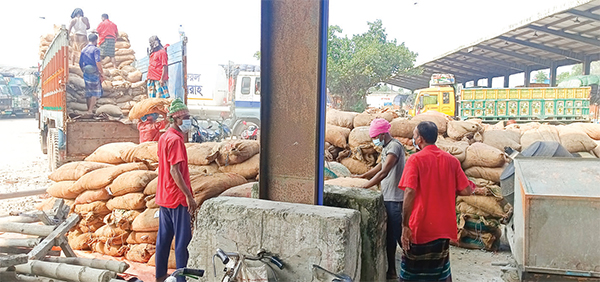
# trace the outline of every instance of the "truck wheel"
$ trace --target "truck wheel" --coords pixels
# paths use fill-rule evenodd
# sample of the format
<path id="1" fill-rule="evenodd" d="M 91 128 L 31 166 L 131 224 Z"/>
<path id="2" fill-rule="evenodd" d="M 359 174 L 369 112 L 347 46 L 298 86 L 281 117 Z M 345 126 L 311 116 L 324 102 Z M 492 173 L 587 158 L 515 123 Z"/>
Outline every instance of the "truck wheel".
<path id="1" fill-rule="evenodd" d="M 48 155 L 47 153 L 49 167 L 51 171 L 54 171 L 60 166 L 59 161 L 59 154 L 58 133 L 58 129 L 54 128 L 49 128 L 47 137 Z"/>
<path id="2" fill-rule="evenodd" d="M 232 134 L 238 139 L 242 139 L 242 132 L 246 129 L 251 126 L 256 126 L 258 129 L 260 126 L 260 121 L 256 120 L 246 120 L 246 125 L 245 125 L 241 122 L 238 123 L 234 129 Z"/>
<path id="3" fill-rule="evenodd" d="M 39 139 L 41 148 L 43 154 L 47 154 L 47 131 L 45 130 L 41 130 L 40 133 Z"/>

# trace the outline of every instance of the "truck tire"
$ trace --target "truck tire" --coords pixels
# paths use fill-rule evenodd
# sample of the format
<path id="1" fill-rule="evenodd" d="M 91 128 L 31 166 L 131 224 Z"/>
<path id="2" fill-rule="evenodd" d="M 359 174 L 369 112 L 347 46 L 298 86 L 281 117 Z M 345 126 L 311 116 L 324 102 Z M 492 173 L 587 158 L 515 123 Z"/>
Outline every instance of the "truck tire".
<path id="1" fill-rule="evenodd" d="M 41 148 L 43 154 L 47 154 L 47 131 L 45 130 L 41 130 L 43 131 L 40 131 L 39 139 Z"/>
<path id="2" fill-rule="evenodd" d="M 56 170 L 60 165 L 59 158 L 60 154 L 59 150 L 58 137 L 58 129 L 54 128 L 50 128 L 48 131 L 47 139 L 48 153 L 47 155 L 49 167 L 52 172 Z"/>
<path id="3" fill-rule="evenodd" d="M 244 130 L 250 126 L 254 125 L 255 126 L 258 128 L 260 128 L 260 121 L 255 119 L 249 119 L 247 120 L 246 121 L 246 125 L 243 124 L 243 122 L 238 122 L 234 129 L 233 130 L 232 135 L 236 137 L 238 139 L 242 139 L 241 136 L 241 135 L 243 131 Z"/>

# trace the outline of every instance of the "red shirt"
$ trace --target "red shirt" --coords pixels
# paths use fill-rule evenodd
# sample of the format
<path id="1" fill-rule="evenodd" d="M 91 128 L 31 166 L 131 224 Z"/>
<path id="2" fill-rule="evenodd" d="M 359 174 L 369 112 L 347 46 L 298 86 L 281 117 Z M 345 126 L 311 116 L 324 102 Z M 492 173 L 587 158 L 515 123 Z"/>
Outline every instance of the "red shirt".
<path id="1" fill-rule="evenodd" d="M 181 173 L 187 185 L 192 192 L 190 181 L 187 152 L 184 143 L 184 135 L 171 127 L 159 138 L 158 145 L 159 171 L 158 174 L 158 183 L 155 200 L 157 205 L 168 208 L 175 208 L 181 205 L 187 207 L 185 194 L 179 189 L 170 173 L 171 166 L 180 163 Z"/>
<path id="2" fill-rule="evenodd" d="M 107 37 L 118 38 L 118 30 L 116 24 L 115 24 L 108 19 L 101 21 L 96 30 L 98 33 L 98 46 L 102 44 Z"/>
<path id="3" fill-rule="evenodd" d="M 448 153 L 441 150 L 436 145 L 429 145 L 419 152 L 411 156 L 407 162 L 399 185 L 400 189 L 410 188 L 415 190 L 416 194 L 409 224 L 413 236 L 412 242 L 416 244 L 424 244 L 439 239 L 446 239 L 457 240 L 457 230 L 455 202 L 456 192 L 465 189 L 470 183 L 463 171 L 458 160 Z"/>
<path id="4" fill-rule="evenodd" d="M 166 120 L 164 120 L 157 122 L 152 122 L 148 120 L 144 122 L 139 122 L 137 126 L 139 132 L 140 138 L 140 143 L 151 141 L 158 141 L 162 134 L 160 130 L 165 128 L 168 123 Z"/>
<path id="5" fill-rule="evenodd" d="M 150 80 L 160 81 L 162 76 L 163 66 L 168 66 L 168 57 L 166 49 L 161 49 L 155 52 L 150 55 L 149 62 L 147 78 Z M 168 80 L 168 73 L 165 79 Z"/>

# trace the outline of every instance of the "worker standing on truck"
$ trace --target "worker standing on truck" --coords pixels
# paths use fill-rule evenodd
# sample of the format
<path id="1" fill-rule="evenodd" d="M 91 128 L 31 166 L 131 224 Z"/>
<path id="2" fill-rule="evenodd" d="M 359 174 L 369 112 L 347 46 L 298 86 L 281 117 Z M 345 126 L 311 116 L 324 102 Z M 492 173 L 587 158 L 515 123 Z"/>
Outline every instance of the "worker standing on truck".
<path id="1" fill-rule="evenodd" d="M 435 122 L 425 121 L 418 124 L 413 133 L 413 143 L 418 152 L 412 155 L 407 162 L 399 186 L 404 192 L 402 230 L 401 241 L 403 252 L 400 275 L 400 281 L 452 281 L 449 256 L 449 248 L 450 240 L 457 240 L 457 229 L 455 209 L 455 195 L 470 196 L 475 185 L 466 177 L 457 158 L 441 150 L 435 145 L 438 135 L 438 130 Z"/>
<path id="2" fill-rule="evenodd" d="M 74 49 L 72 62 L 77 64 L 78 56 L 77 56 L 88 43 L 87 35 L 87 31 L 90 27 L 89 21 L 87 17 L 85 17 L 83 12 L 81 8 L 76 8 L 71 15 L 71 20 L 69 25 L 68 32 L 70 35 L 73 28 L 74 32 L 74 37 L 73 35 L 74 42 L 73 47 Z"/>
<path id="3" fill-rule="evenodd" d="M 89 114 L 93 114 L 93 112 L 97 99 L 102 96 L 102 82 L 104 78 L 100 55 L 100 50 L 97 46 L 98 36 L 92 32 L 88 37 L 89 43 L 82 51 L 79 61 L 79 65 L 83 73 L 83 78 L 85 82 L 85 95 Z"/>
<path id="4" fill-rule="evenodd" d="M 110 57 L 114 68 L 118 68 L 118 66 L 115 57 L 115 44 L 118 37 L 118 30 L 116 24 L 109 20 L 109 16 L 106 14 L 102 14 L 101 18 L 101 22 L 98 26 L 96 30 L 99 36 L 99 44 L 102 58 Z"/>
<path id="5" fill-rule="evenodd" d="M 361 178 L 371 179 L 362 188 L 368 188 L 380 183 L 387 215 L 387 228 L 386 249 L 388 264 L 386 279 L 398 279 L 395 260 L 397 246 L 400 242 L 400 238 L 402 233 L 402 204 L 404 193 L 398 186 L 403 172 L 405 162 L 404 159 L 405 154 L 403 145 L 389 134 L 390 124 L 386 119 L 376 119 L 371 122 L 369 134 L 376 146 L 383 147 L 381 155 L 383 160 L 375 167 L 364 174 L 357 176 Z"/>
<path id="6" fill-rule="evenodd" d="M 156 36 L 151 36 L 149 39 L 149 44 L 150 46 L 148 50 L 149 56 L 149 61 L 147 77 L 147 82 L 148 94 L 150 98 L 168 98 L 170 97 L 168 89 L 168 56 L 166 50 L 161 43 L 159 38 Z"/>
<path id="7" fill-rule="evenodd" d="M 191 215 L 195 212 L 197 205 L 193 197 L 190 180 L 187 152 L 184 144 L 185 138 L 191 127 L 190 115 L 186 105 L 180 99 L 176 99 L 171 103 L 168 115 L 170 123 L 168 130 L 160 137 L 158 142 L 159 174 L 156 195 L 156 204 L 160 206 L 159 217 L 159 226 L 156 245 L 156 281 L 163 281 L 167 275 L 168 260 L 172 241 L 175 235 L 175 247 L 176 265 L 178 269 L 187 266 L 189 255 L 187 248 L 192 236 L 191 229 Z M 176 281 L 185 282 L 185 277 L 179 276 Z"/>

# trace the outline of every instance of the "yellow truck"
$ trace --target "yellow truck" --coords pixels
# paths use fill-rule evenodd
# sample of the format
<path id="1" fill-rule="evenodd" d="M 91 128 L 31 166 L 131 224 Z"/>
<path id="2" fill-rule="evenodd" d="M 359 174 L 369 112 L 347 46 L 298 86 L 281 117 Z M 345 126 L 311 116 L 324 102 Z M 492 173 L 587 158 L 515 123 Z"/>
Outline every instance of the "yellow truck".
<path id="1" fill-rule="evenodd" d="M 592 87 L 561 88 L 553 87 L 529 88 L 482 88 L 462 89 L 456 86 L 453 75 L 449 74 L 433 74 L 429 88 L 416 90 L 415 103 L 409 114 L 414 115 L 431 110 L 444 113 L 461 119 L 474 118 L 479 118 L 485 121 L 515 120 L 520 121 L 545 120 L 578 121 L 590 121 L 590 98 Z"/>

